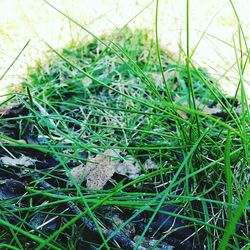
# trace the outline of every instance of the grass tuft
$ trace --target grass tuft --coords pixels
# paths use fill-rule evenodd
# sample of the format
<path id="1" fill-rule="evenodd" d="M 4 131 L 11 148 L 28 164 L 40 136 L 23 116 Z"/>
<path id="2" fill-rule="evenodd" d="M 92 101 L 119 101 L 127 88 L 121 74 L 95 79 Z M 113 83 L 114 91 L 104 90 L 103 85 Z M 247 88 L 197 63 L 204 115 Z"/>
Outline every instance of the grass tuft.
<path id="1" fill-rule="evenodd" d="M 231 100 L 222 93 L 205 70 L 196 67 L 190 54 L 189 41 L 189 1 L 187 1 L 187 47 L 178 60 L 161 50 L 158 39 L 157 26 L 158 1 L 156 1 L 156 40 L 152 40 L 149 32 L 139 30 L 132 32 L 126 28 L 109 37 L 97 37 L 79 24 L 61 12 L 67 18 L 93 36 L 93 40 L 87 44 L 75 42 L 59 52 L 48 44 L 51 51 L 51 59 L 46 67 L 38 63 L 37 67 L 29 70 L 27 79 L 23 83 L 23 92 L 13 95 L 1 103 L 0 162 L 0 172 L 3 183 L 0 192 L 2 196 L 9 187 L 6 180 L 15 180 L 15 185 L 20 185 L 17 194 L 13 193 L 6 199 L 0 197 L 0 246 L 4 248 L 17 249 L 80 249 L 93 247 L 109 249 L 120 248 L 119 241 L 123 237 L 131 240 L 134 249 L 138 249 L 145 239 L 150 237 L 156 239 L 153 248 L 163 243 L 188 249 L 241 249 L 249 244 L 250 216 L 249 195 L 249 110 L 246 102 L 243 82 L 239 82 L 241 94 L 241 112 L 236 109 L 237 103 L 236 98 Z M 121 150 L 118 157 L 121 162 L 128 155 L 141 167 L 139 178 L 131 179 L 126 176 L 114 175 L 102 190 L 92 190 L 76 182 L 70 173 L 73 167 L 86 164 L 90 158 L 103 153 L 106 149 Z M 3 159 L 6 155 L 14 159 L 25 156 L 36 161 L 36 166 L 27 163 L 19 164 L 4 163 Z M 109 211 L 123 220 L 115 227 L 112 218 L 106 218 Z M 244 72 L 244 62 L 238 57 L 238 66 L 241 77 Z M 145 167 L 147 161 L 152 161 L 157 168 L 149 170 Z M 95 237 L 87 232 L 92 227 Z M 135 232 L 128 232 L 127 227 L 134 228 Z M 169 219 L 174 222 L 167 227 Z M 69 182 L 74 184 L 69 187 Z"/>

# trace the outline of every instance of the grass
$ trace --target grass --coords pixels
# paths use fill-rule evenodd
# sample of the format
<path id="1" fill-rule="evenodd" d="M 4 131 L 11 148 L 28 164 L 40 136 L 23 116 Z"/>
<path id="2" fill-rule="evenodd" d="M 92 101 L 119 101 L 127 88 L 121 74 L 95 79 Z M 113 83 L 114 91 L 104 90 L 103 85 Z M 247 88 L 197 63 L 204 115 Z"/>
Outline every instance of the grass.
<path id="1" fill-rule="evenodd" d="M 80 249 L 96 245 L 97 249 L 115 249 L 120 247 L 111 239 L 124 231 L 139 218 L 143 219 L 144 227 L 140 232 L 133 248 L 137 250 L 145 237 L 154 236 L 157 240 L 153 248 L 165 241 L 172 245 L 170 234 L 182 227 L 191 234 L 178 242 L 179 247 L 199 249 L 249 249 L 250 211 L 249 202 L 249 109 L 245 98 L 243 76 L 245 63 L 241 54 L 237 59 L 240 77 L 239 88 L 241 95 L 240 100 L 226 98 L 206 71 L 196 67 L 192 60 L 189 45 L 189 1 L 187 1 L 187 49 L 180 47 L 180 55 L 178 59 L 161 50 L 157 32 L 158 0 L 156 6 L 156 40 L 151 39 L 150 32 L 142 31 L 131 32 L 127 28 L 111 36 L 97 37 L 78 23 L 62 13 L 67 18 L 93 36 L 93 40 L 87 44 L 74 42 L 60 52 L 48 45 L 52 53 L 51 58 L 47 65 L 39 65 L 29 70 L 27 79 L 23 83 L 23 92 L 16 94 L 9 94 L 7 100 L 0 106 L 21 104 L 22 110 L 14 117 L 3 115 L 0 121 L 2 129 L 0 155 L 18 158 L 22 155 L 37 159 L 41 164 L 35 168 L 22 165 L 0 163 L 3 181 L 11 177 L 25 184 L 25 192 L 9 199 L 0 201 L 0 247 L 6 249 Z M 116 176 L 101 190 L 92 190 L 76 183 L 70 173 L 70 168 L 88 162 L 90 157 L 102 153 L 107 149 L 118 149 L 131 156 L 141 167 L 141 176 L 133 180 Z M 167 223 L 161 220 L 152 236 L 152 228 L 160 215 L 164 218 L 174 218 L 182 224 L 162 231 L 160 230 Z M 122 213 L 124 220 L 110 232 L 113 218 L 107 218 L 105 209 L 111 210 L 115 214 Z M 89 219 L 95 227 L 95 232 L 100 237 L 93 238 L 80 222 L 83 217 Z M 76 214 L 72 214 L 67 207 L 68 202 L 75 204 L 81 210 Z M 159 167 L 148 172 L 145 168 L 145 163 L 149 159 Z M 207 108 L 219 106 L 220 112 L 208 114 Z M 245 38 L 239 20 L 239 40 Z M 44 188 L 41 184 L 44 180 L 55 188 Z M 242 113 L 234 111 L 238 101 L 241 107 Z M 73 187 L 68 187 L 69 179 L 73 182 Z M 235 42 L 235 52 L 238 57 L 238 50 Z M 178 209 L 169 210 L 173 206 Z M 120 155 L 121 160 L 126 156 Z"/>

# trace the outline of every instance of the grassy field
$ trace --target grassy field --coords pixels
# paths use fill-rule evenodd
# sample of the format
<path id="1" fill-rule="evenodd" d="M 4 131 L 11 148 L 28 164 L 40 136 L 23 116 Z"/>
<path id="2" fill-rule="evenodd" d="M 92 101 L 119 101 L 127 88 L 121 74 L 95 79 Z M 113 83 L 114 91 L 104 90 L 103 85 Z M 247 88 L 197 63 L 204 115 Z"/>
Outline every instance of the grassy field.
<path id="1" fill-rule="evenodd" d="M 195 52 L 190 46 L 191 35 L 189 26 L 191 21 L 189 5 L 185 6 L 186 46 L 179 48 L 179 53 L 168 54 L 159 43 L 159 7 L 156 1 L 154 30 L 124 29 L 107 35 L 97 36 L 77 22 L 73 21 L 78 28 L 88 33 L 93 38 L 86 41 L 73 40 L 61 49 L 56 49 L 48 43 L 50 55 L 45 62 L 41 61 L 28 69 L 28 75 L 22 82 L 22 90 L 17 93 L 8 93 L 0 108 L 1 119 L 0 148 L 0 249 L 7 249 L 212 249 L 250 249 L 250 221 L 249 124 L 250 114 L 243 76 L 249 58 L 235 56 L 238 73 L 237 92 L 230 98 L 219 89 L 217 79 L 203 67 L 198 67 L 192 57 Z M 244 33 L 239 24 L 239 45 L 245 41 Z M 68 20 L 67 14 L 61 14 Z"/>

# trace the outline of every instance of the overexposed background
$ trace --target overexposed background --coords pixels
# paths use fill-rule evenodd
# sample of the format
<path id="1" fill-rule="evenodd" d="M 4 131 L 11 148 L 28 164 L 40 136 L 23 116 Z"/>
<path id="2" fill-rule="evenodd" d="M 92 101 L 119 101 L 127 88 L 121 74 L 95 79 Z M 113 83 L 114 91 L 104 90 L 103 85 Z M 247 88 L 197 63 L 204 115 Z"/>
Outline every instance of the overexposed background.
<path id="1" fill-rule="evenodd" d="M 27 67 L 34 65 L 37 59 L 46 60 L 48 47 L 43 43 L 43 39 L 56 48 L 61 48 L 74 38 L 77 42 L 80 38 L 84 41 L 92 38 L 87 33 L 52 8 L 42 0 L 0 0 L 0 76 L 2 75 L 29 39 L 31 39 L 29 44 L 13 66 L 1 81 L 0 88 L 1 95 L 9 91 L 18 90 L 18 84 L 25 75 Z M 199 66 L 206 68 L 214 78 L 218 80 L 224 92 L 229 96 L 233 96 L 239 79 L 236 56 L 240 57 L 238 23 L 229 0 L 190 0 L 190 38 L 191 48 L 194 48 L 201 37 L 201 41 L 192 59 Z M 137 28 L 146 28 L 153 31 L 155 23 L 155 0 L 47 0 L 53 5 L 80 23 L 96 35 L 117 31 L 127 25 L 133 30 Z M 159 0 L 159 25 L 160 43 L 167 50 L 177 55 L 181 47 L 186 48 L 186 0 Z M 238 0 L 234 3 L 237 10 L 248 44 L 250 40 L 250 5 L 248 0 Z M 250 74 L 249 65 L 244 74 L 247 93 L 250 98 Z M 248 52 L 243 42 L 243 53 Z"/>

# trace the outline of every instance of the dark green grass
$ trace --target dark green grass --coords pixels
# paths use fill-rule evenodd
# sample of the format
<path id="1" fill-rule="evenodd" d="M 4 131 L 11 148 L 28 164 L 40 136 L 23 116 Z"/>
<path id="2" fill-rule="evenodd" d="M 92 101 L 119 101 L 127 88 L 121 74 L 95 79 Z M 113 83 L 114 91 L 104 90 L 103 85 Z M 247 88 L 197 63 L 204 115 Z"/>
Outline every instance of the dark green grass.
<path id="1" fill-rule="evenodd" d="M 239 114 L 235 112 L 236 99 L 230 101 L 219 91 L 205 70 L 197 69 L 190 58 L 189 49 L 182 56 L 184 60 L 176 59 L 160 49 L 157 38 L 155 43 L 145 32 L 139 31 L 133 33 L 125 29 L 109 38 L 95 38 L 88 44 L 73 44 L 61 51 L 56 51 L 51 47 L 52 56 L 46 67 L 40 64 L 35 69 L 30 69 L 27 80 L 23 84 L 24 92 L 14 95 L 1 105 L 20 103 L 25 107 L 26 113 L 16 117 L 2 117 L 0 121 L 2 129 L 0 154 L 18 157 L 22 154 L 36 158 L 38 152 L 45 157 L 51 156 L 59 162 L 52 168 L 39 170 L 27 169 L 26 179 L 22 179 L 26 185 L 26 193 L 20 197 L 0 202 L 0 244 L 1 248 L 20 249 L 76 249 L 80 239 L 83 241 L 83 228 L 78 226 L 77 221 L 82 216 L 88 216 L 95 224 L 101 237 L 100 248 L 112 248 L 111 241 L 103 234 L 109 225 L 102 210 L 106 206 L 128 212 L 124 222 L 114 230 L 114 234 L 118 233 L 137 215 L 146 213 L 151 214 L 135 246 L 135 250 L 159 213 L 170 215 L 183 221 L 188 228 L 194 229 L 194 244 L 209 249 L 239 249 L 249 245 L 249 173 L 249 114 L 243 97 L 240 101 L 243 112 Z M 73 165 L 85 164 L 88 159 L 82 155 L 92 156 L 103 153 L 105 149 L 119 149 L 132 156 L 142 169 L 142 176 L 134 180 L 123 179 L 110 182 L 103 191 L 88 190 L 84 185 L 80 186 L 70 177 L 69 172 Z M 37 228 L 29 222 L 39 213 L 57 221 L 60 226 L 51 234 L 41 228 Z M 65 195 L 58 195 L 52 190 L 41 189 L 33 177 L 36 173 L 62 190 Z M 76 217 L 58 208 L 67 201 L 73 201 L 84 212 Z M 6 166 L 2 164 L 0 169 L 2 177 L 24 168 L 24 166 Z M 156 163 L 159 169 L 148 172 L 144 170 L 145 159 L 150 159 Z M 220 115 L 208 115 L 203 109 L 217 105 L 221 107 Z M 160 208 L 173 204 L 183 209 L 182 213 L 164 211 Z M 70 179 L 75 184 L 70 188 L 66 187 Z M 16 219 L 15 225 L 10 223 L 10 215 Z M 162 241 L 169 232 L 165 232 L 158 241 Z M 244 98 L 244 88 L 240 89 Z"/>

